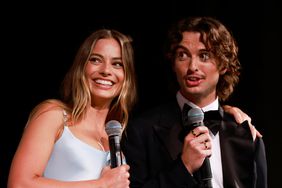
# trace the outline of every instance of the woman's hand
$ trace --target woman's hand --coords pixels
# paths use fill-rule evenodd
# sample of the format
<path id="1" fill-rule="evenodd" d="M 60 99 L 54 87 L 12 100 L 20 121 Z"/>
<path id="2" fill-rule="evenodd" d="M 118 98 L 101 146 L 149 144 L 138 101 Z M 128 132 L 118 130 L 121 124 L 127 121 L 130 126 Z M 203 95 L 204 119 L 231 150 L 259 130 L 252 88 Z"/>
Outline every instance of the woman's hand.
<path id="1" fill-rule="evenodd" d="M 236 107 L 228 105 L 223 105 L 223 108 L 225 112 L 233 115 L 237 123 L 241 124 L 242 123 L 247 120 L 252 134 L 253 139 L 254 141 L 256 137 L 262 137 L 261 133 L 257 130 L 256 129 L 254 125 L 252 125 L 251 120 L 251 118 L 245 113 L 240 109 Z"/>
<path id="2" fill-rule="evenodd" d="M 112 169 L 108 166 L 104 167 L 101 173 L 101 176 L 100 181 L 102 181 L 102 187 L 113 188 L 129 188 L 130 180 L 129 182 L 129 177 L 130 175 L 128 171 L 129 171 L 129 165 L 125 164 Z"/>

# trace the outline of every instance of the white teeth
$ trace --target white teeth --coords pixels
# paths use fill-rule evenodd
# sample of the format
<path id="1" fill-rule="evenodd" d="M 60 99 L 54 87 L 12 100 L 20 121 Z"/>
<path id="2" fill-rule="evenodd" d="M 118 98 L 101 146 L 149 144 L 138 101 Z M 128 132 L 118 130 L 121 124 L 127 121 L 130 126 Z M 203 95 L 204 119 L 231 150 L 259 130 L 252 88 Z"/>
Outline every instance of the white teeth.
<path id="1" fill-rule="evenodd" d="M 194 81 L 198 80 L 198 78 L 192 77 L 191 77 L 188 79 Z"/>
<path id="2" fill-rule="evenodd" d="M 97 83 L 105 85 L 109 85 L 112 86 L 113 85 L 111 81 L 101 80 L 96 80 L 96 84 Z"/>

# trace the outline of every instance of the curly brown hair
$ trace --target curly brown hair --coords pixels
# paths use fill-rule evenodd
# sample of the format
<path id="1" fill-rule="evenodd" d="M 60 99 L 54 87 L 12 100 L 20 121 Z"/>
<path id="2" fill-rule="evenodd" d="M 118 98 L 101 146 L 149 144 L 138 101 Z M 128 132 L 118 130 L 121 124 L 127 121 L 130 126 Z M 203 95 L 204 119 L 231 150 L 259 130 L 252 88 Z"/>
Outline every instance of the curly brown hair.
<path id="1" fill-rule="evenodd" d="M 241 66 L 238 57 L 238 47 L 236 42 L 230 31 L 219 21 L 217 19 L 210 17 L 190 17 L 182 19 L 173 27 L 171 29 L 168 34 L 168 39 L 167 43 L 166 56 L 170 62 L 174 62 L 175 58 L 175 50 L 178 45 L 181 41 L 183 36 L 182 35 L 183 32 L 199 32 L 201 41 L 210 52 L 215 56 L 217 60 L 217 66 L 219 70 L 225 69 L 227 70 L 224 75 L 220 75 L 219 81 L 217 85 L 217 94 L 220 101 L 224 101 L 231 95 L 234 90 L 235 85 L 239 82 L 239 78 Z"/>

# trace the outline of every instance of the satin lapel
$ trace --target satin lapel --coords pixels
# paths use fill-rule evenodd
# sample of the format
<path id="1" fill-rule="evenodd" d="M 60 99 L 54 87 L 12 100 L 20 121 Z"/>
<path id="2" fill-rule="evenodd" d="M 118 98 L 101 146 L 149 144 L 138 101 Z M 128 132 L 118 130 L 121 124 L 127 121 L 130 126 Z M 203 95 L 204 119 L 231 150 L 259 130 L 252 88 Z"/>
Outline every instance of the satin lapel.
<path id="1" fill-rule="evenodd" d="M 225 114 L 219 130 L 222 162 L 223 174 L 224 183 L 224 187 L 252 187 L 254 178 L 254 145 L 248 124 L 244 122 L 242 125 L 238 125 L 233 122 L 229 121 L 231 117 Z"/>
<path id="2" fill-rule="evenodd" d="M 155 132 L 160 141 L 164 146 L 170 155 L 174 161 L 182 150 L 182 145 L 183 145 L 178 138 L 179 136 L 180 130 L 182 129 L 181 118 L 181 113 L 179 107 L 176 103 L 174 103 L 166 109 L 163 110 L 160 119 L 159 124 L 155 126 L 154 127 Z"/>

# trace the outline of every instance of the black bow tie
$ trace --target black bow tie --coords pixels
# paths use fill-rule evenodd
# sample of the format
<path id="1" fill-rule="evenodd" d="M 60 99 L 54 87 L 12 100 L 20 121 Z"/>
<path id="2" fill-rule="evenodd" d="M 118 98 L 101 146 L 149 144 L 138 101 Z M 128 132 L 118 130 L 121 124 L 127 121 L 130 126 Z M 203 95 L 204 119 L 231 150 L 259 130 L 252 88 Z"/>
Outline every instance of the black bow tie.
<path id="1" fill-rule="evenodd" d="M 222 118 L 219 112 L 219 110 L 214 110 L 210 111 L 204 112 L 204 125 L 208 127 L 214 135 L 218 132 Z M 189 126 L 191 125 L 187 125 L 188 121 L 188 111 L 192 108 L 187 104 L 185 103 L 183 108 L 182 115 L 183 125 L 185 126 Z"/>
<path id="2" fill-rule="evenodd" d="M 206 126 L 210 129 L 213 134 L 213 135 L 217 135 L 216 134 L 218 131 L 221 123 L 222 117 L 219 112 L 219 110 L 212 110 L 214 111 L 210 111 L 204 112 L 204 122 L 205 126 Z"/>

